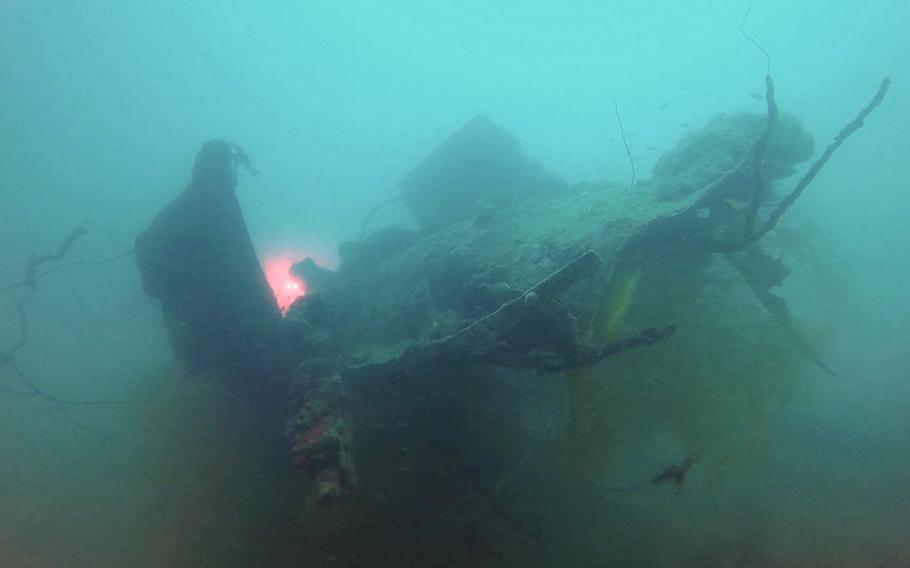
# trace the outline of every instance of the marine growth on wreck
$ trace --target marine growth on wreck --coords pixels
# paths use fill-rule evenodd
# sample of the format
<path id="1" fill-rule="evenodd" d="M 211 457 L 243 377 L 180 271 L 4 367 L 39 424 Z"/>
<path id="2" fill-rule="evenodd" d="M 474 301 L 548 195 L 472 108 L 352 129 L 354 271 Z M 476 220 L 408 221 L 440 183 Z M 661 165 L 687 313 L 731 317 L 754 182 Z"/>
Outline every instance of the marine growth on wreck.
<path id="1" fill-rule="evenodd" d="M 793 224 L 791 208 L 838 149 L 883 101 L 891 82 L 885 78 L 871 100 L 821 153 L 799 118 L 779 109 L 769 70 L 762 113 L 720 113 L 690 131 L 659 158 L 648 176 L 637 172 L 620 121 L 620 131 L 632 168 L 632 182 L 567 183 L 525 152 L 517 138 L 486 114 L 477 115 L 430 147 L 399 181 L 396 196 L 368 210 L 357 238 L 339 245 L 337 270 L 310 257 L 262 270 L 235 191 L 256 170 L 239 144 L 215 138 L 199 148 L 186 186 L 135 239 L 135 248 L 112 260 L 134 257 L 139 287 L 153 301 L 175 365 L 162 373 L 209 389 L 191 400 L 211 402 L 205 410 L 187 410 L 182 419 L 218 432 L 211 443 L 186 442 L 174 463 L 198 461 L 228 480 L 239 469 L 249 485 L 195 479 L 196 487 L 227 499 L 237 516 L 262 506 L 257 491 L 280 496 L 262 516 L 279 518 L 243 545 L 252 551 L 277 533 L 313 566 L 416 566 L 588 565 L 600 556 L 604 531 L 623 536 L 609 541 L 614 562 L 673 562 L 666 552 L 650 556 L 622 550 L 672 515 L 683 528 L 709 495 L 719 501 L 726 483 L 760 483 L 772 446 L 774 417 L 799 395 L 805 376 L 838 377 L 826 355 L 832 324 L 824 316 L 806 317 L 786 292 L 794 274 L 812 273 L 812 263 L 832 254 L 807 224 Z M 95 433 L 70 415 L 71 406 L 162 404 L 167 398 L 100 400 L 63 396 L 41 386 L 18 361 L 30 335 L 26 302 L 88 232 L 80 227 L 50 253 L 31 255 L 20 281 L 2 289 L 26 293 L 15 307 L 19 337 L 0 359 L 21 384 L 2 393 L 39 399 L 61 408 L 68 423 Z M 214 512 L 188 506 L 173 518 L 221 538 Z M 373 216 L 384 207 L 397 207 L 415 221 L 411 227 L 376 223 Z M 736 514 L 749 515 L 732 496 L 726 505 Z M 800 286 L 828 285 L 822 272 Z M 174 478 L 198 473 L 175 467 Z M 273 303 L 274 287 L 288 286 Z"/>
<path id="2" fill-rule="evenodd" d="M 716 481 L 760 469 L 770 443 L 768 425 L 774 412 L 792 398 L 807 367 L 835 375 L 824 359 L 825 340 L 818 323 L 793 319 L 779 290 L 790 271 L 785 261 L 800 244 L 778 238 L 759 217 L 780 215 L 789 193 L 782 181 L 814 154 L 814 142 L 795 117 L 777 113 L 769 81 L 769 115 L 721 114 L 688 135 L 656 162 L 653 175 L 630 186 L 565 184 L 523 154 L 516 140 L 484 115 L 471 120 L 431 152 L 402 181 L 402 200 L 420 222 L 419 231 L 387 226 L 342 246 L 341 268 L 332 274 L 305 260 L 294 269 L 297 275 L 320 286 L 294 305 L 286 318 L 309 340 L 299 346 L 298 386 L 314 384 L 314 365 L 345 385 L 344 412 L 332 401 L 313 416 L 312 399 L 293 414 L 287 428 L 302 456 L 331 454 L 327 474 L 315 473 L 321 497 L 341 498 L 332 513 L 336 528 L 413 518 L 422 534 L 442 547 L 481 556 L 489 524 L 479 512 L 494 512 L 517 539 L 541 542 L 540 527 L 508 508 L 523 509 L 517 478 L 530 477 L 557 490 L 534 499 L 537 514 L 580 483 L 622 492 L 673 480 L 678 496 L 689 473 Z M 323 536 L 326 516 L 315 505 L 311 529 Z M 657 468 L 642 472 L 643 455 Z M 345 416 L 336 431 L 324 426 Z"/>

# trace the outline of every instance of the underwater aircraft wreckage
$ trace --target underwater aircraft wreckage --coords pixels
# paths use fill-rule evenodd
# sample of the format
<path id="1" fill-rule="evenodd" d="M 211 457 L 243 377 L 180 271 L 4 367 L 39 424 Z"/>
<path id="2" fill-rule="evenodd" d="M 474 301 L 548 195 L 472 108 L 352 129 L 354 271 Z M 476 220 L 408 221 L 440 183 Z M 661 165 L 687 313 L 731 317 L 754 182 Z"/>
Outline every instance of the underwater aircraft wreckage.
<path id="1" fill-rule="evenodd" d="M 420 230 L 386 227 L 367 234 L 340 247 L 341 267 L 333 273 L 306 259 L 291 268 L 308 289 L 283 318 L 272 301 L 236 201 L 237 166 L 250 167 L 248 158 L 236 145 L 214 140 L 200 150 L 190 185 L 138 238 L 135 251 L 146 292 L 160 300 L 174 352 L 189 370 L 218 379 L 281 418 L 295 464 L 314 480 L 319 499 L 353 495 L 359 479 L 382 484 L 394 470 L 402 487 L 445 466 L 481 462 L 498 444 L 482 435 L 469 443 L 452 441 L 445 430 L 517 432 L 529 429 L 510 381 L 542 374 L 565 380 L 568 410 L 554 450 L 562 469 L 588 479 L 607 471 L 628 427 L 631 439 L 641 439 L 643 415 L 650 426 L 675 432 L 689 457 L 653 476 L 652 483 L 673 482 L 678 492 L 697 455 L 706 462 L 736 452 L 733 440 L 748 418 L 757 420 L 807 363 L 834 374 L 776 292 L 789 273 L 773 230 L 835 152 L 883 100 L 891 83 L 885 78 L 869 103 L 837 136 L 788 192 L 780 184 L 814 153 L 814 142 L 795 117 L 779 113 L 770 76 L 766 78 L 767 114 L 719 114 L 657 160 L 652 177 L 630 184 L 566 184 L 523 153 L 517 140 L 482 115 L 472 119 L 429 154 L 400 182 L 400 201 L 416 218 Z M 83 230 L 68 237 L 57 254 L 32 256 L 20 285 L 35 289 L 41 265 L 60 260 Z M 408 448 L 448 447 L 446 456 L 427 457 Z M 731 405 L 750 409 L 746 419 L 723 411 Z M 508 476 L 512 466 L 500 464 L 489 477 Z M 0 365 L 14 365 L 15 350 L 0 358 Z"/>
<path id="2" fill-rule="evenodd" d="M 794 116 L 778 113 L 771 77 L 767 77 L 767 117 L 743 113 L 719 115 L 659 159 L 652 177 L 627 189 L 586 184 L 570 187 L 521 153 L 518 142 L 482 115 L 473 119 L 422 160 L 401 182 L 401 199 L 420 223 L 419 232 L 393 227 L 378 230 L 357 242 L 342 244 L 340 270 L 330 274 L 308 259 L 293 268 L 312 290 L 286 316 L 298 329 L 300 352 L 310 355 L 296 367 L 288 431 L 296 461 L 321 481 L 321 495 L 343 494 L 353 487 L 358 409 L 380 399 L 374 391 L 400 384 L 399 396 L 406 397 L 416 382 L 432 383 L 462 375 L 496 377 L 493 368 L 512 368 L 521 373 L 564 373 L 570 393 L 569 421 L 559 453 L 561 462 L 584 475 L 597 473 L 604 449 L 591 447 L 613 425 L 601 424 L 603 386 L 615 378 L 598 367 L 609 356 L 667 341 L 676 332 L 688 338 L 666 342 L 650 364 L 648 354 L 622 355 L 637 361 L 625 370 L 629 376 L 654 377 L 652 366 L 664 366 L 660 374 L 700 366 L 692 358 L 710 358 L 719 347 L 733 351 L 766 347 L 794 353 L 785 369 L 768 370 L 761 361 L 752 361 L 762 372 L 795 373 L 804 360 L 833 375 L 834 371 L 800 334 L 783 298 L 773 292 L 789 273 L 768 235 L 834 152 L 883 99 L 890 83 L 884 80 L 869 105 L 836 138 L 789 193 L 772 186 L 813 155 L 813 142 Z M 778 329 L 769 330 L 762 315 L 741 292 L 717 287 L 737 274 Z M 750 335 L 749 325 L 762 326 L 767 344 L 737 345 L 738 334 Z M 740 319 L 726 308 L 750 302 L 751 315 Z M 674 478 L 678 488 L 694 459 L 691 454 Z M 703 352 L 680 352 L 703 344 L 714 344 Z M 711 452 L 694 441 L 690 454 Z M 737 333 L 722 337 L 724 326 L 737 326 Z M 673 353 L 691 361 L 679 367 Z M 717 256 L 728 262 L 720 268 L 713 261 Z M 771 356 L 754 350 L 753 360 Z M 718 360 L 716 374 L 730 362 Z"/>

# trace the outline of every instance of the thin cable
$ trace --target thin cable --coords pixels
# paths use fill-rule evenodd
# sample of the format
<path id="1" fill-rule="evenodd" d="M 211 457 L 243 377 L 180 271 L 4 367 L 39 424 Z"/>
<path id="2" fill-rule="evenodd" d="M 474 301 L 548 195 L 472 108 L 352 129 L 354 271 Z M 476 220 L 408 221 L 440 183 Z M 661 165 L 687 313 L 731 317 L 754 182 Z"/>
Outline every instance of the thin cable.
<path id="1" fill-rule="evenodd" d="M 612 485 L 599 482 L 582 476 L 580 479 L 585 482 L 600 489 L 612 492 L 629 492 L 641 489 L 647 486 L 652 485 L 652 481 L 650 479 L 639 483 L 626 485 Z"/>
<path id="2" fill-rule="evenodd" d="M 624 132 L 624 128 L 620 113 L 619 112 L 618 103 L 614 101 L 614 108 L 616 117 L 620 130 L 621 137 L 624 145 L 631 170 L 631 180 L 629 188 L 630 193 L 633 188 L 634 188 L 636 180 L 636 173 L 632 154 L 628 144 L 626 136 Z M 626 201 L 628 201 L 628 196 Z"/>
<path id="3" fill-rule="evenodd" d="M 739 30 L 743 37 L 760 50 L 766 59 L 766 76 L 770 76 L 771 59 L 769 54 L 761 44 L 754 39 L 746 32 L 744 27 L 753 7 L 755 0 L 751 0 L 738 27 Z"/>
<path id="4" fill-rule="evenodd" d="M 127 250 L 115 256 L 98 261 L 74 261 L 57 265 L 41 273 L 36 275 L 29 279 L 2 287 L 0 287 L 0 292 L 4 292 L 13 289 L 23 287 L 32 287 L 39 281 L 50 274 L 61 268 L 75 266 L 98 266 L 116 261 L 127 257 L 133 254 L 134 250 Z"/>
<path id="5" fill-rule="evenodd" d="M 620 209 L 618 220 L 623 219 L 627 207 L 636 183 L 636 172 L 633 158 L 624 130 L 624 126 L 618 106 L 618 102 L 614 101 L 614 110 L 621 137 L 629 164 L 631 173 L 631 179 Z M 593 328 L 599 307 L 602 303 L 604 295 L 609 287 L 614 273 L 614 264 L 605 258 L 594 280 L 601 283 L 598 295 L 598 301 L 591 315 L 589 325 L 590 339 L 593 339 L 594 332 Z M 607 242 L 612 235 L 612 231 L 608 230 L 602 238 Z M 585 369 L 590 365 L 590 360 L 586 359 L 591 355 L 586 355 L 585 364 L 580 368 Z"/>

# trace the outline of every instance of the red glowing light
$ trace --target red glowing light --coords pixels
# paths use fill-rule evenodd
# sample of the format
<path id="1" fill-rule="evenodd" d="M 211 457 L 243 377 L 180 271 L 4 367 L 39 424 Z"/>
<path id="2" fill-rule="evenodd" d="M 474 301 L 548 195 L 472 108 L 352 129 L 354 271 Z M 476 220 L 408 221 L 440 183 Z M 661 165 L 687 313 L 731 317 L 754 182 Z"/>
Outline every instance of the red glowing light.
<path id="1" fill-rule="evenodd" d="M 287 258 L 273 258 L 265 262 L 265 272 L 267 280 L 274 293 L 277 303 L 283 314 L 286 313 L 295 300 L 300 297 L 304 296 L 306 292 L 304 283 L 297 277 L 292 274 L 290 270 L 295 261 Z"/>

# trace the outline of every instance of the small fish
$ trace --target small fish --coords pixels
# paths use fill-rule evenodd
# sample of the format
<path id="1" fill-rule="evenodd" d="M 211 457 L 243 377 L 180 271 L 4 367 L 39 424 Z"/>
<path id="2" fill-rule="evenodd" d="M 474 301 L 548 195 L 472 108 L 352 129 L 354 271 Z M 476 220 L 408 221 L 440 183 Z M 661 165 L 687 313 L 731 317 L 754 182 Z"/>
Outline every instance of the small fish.
<path id="1" fill-rule="evenodd" d="M 754 91 L 750 93 L 751 97 L 756 100 L 761 100 L 765 97 L 760 93 Z"/>
<path id="2" fill-rule="evenodd" d="M 649 146 L 651 145 L 645 147 L 647 148 L 644 148 L 648 151 L 654 151 L 657 149 L 653 146 Z"/>
<path id="3" fill-rule="evenodd" d="M 664 111 L 667 110 L 670 104 L 669 102 L 664 102 L 664 103 L 660 105 L 659 109 L 660 111 Z"/>
<path id="4" fill-rule="evenodd" d="M 686 477 L 691 466 L 699 460 L 699 457 L 696 453 L 687 457 L 681 464 L 668 466 L 660 473 L 652 478 L 651 484 L 661 484 L 667 481 L 672 481 L 674 486 L 676 496 L 678 497 L 682 489 Z"/>
<path id="5" fill-rule="evenodd" d="M 735 200 L 730 198 L 726 198 L 721 201 L 722 205 L 727 213 L 741 213 L 747 210 L 750 205 L 750 201 L 746 200 Z"/>
<path id="6" fill-rule="evenodd" d="M 686 128 L 690 127 L 690 123 L 689 122 L 685 122 L 680 125 L 680 126 L 684 128 Z"/>

